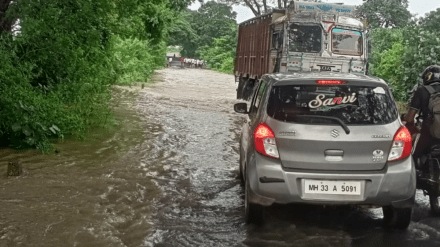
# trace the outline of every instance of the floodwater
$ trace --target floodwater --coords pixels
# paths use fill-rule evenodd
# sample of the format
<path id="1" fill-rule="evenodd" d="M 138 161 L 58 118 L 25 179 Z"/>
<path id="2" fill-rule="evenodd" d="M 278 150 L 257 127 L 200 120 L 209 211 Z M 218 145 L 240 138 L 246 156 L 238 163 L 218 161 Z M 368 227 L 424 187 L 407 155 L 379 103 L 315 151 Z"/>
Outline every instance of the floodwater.
<path id="1" fill-rule="evenodd" d="M 380 209 L 294 205 L 279 205 L 268 208 L 265 226 L 245 225 L 243 218 L 243 190 L 238 179 L 238 136 L 245 116 L 233 112 L 236 85 L 233 76 L 200 69 L 187 69 L 169 68 L 157 72 L 154 84 L 145 87 L 115 88 L 114 111 L 119 123 L 115 131 L 96 131 L 85 141 L 66 141 L 57 145 L 59 153 L 51 155 L 43 155 L 33 151 L 0 150 L 0 246 L 223 246 L 316 246 L 320 247 L 383 246 L 440 246 L 440 219 L 430 216 L 427 198 L 419 191 L 411 225 L 407 231 L 390 231 L 382 228 L 382 213 Z M 25 171 L 20 177 L 6 177 L 6 169 L 8 161 L 21 161 Z"/>

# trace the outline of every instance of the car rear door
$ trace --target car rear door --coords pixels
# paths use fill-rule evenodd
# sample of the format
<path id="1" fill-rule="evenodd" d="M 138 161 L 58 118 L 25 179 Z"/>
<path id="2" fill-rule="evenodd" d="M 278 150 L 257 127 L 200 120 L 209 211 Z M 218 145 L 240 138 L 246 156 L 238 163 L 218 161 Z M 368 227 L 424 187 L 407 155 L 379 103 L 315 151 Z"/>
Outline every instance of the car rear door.
<path id="1" fill-rule="evenodd" d="M 276 134 L 276 142 L 282 165 L 286 168 L 320 171 L 376 171 L 384 168 L 392 145 L 394 134 L 400 126 L 396 107 L 388 88 L 384 85 L 349 82 L 344 80 L 344 84 L 332 84 L 321 85 L 314 82 L 297 82 L 273 87 L 269 100 L 268 111 L 269 117 L 267 121 Z"/>

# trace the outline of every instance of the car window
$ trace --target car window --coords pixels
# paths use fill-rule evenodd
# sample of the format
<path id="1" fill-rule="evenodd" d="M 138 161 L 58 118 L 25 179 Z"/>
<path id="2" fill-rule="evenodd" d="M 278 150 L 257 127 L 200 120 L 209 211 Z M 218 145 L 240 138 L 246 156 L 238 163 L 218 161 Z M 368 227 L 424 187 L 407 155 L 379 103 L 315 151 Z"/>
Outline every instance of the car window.
<path id="1" fill-rule="evenodd" d="M 251 113 L 254 113 L 258 111 L 262 98 L 266 90 L 267 84 L 268 83 L 263 80 L 261 80 L 259 86 L 258 90 L 254 93 L 256 93 L 256 95 L 254 95 L 254 98 L 252 102 L 251 109 Z"/>
<path id="2" fill-rule="evenodd" d="M 316 124 L 335 124 L 334 122 L 324 118 L 306 117 L 311 115 L 316 116 L 327 116 L 336 117 L 342 120 L 345 124 L 350 125 L 387 124 L 395 120 L 398 116 L 397 109 L 388 89 L 382 87 L 372 86 L 355 86 L 339 85 L 335 86 L 295 85 L 287 86 L 274 86 L 270 93 L 268 108 L 268 115 L 280 121 Z"/>

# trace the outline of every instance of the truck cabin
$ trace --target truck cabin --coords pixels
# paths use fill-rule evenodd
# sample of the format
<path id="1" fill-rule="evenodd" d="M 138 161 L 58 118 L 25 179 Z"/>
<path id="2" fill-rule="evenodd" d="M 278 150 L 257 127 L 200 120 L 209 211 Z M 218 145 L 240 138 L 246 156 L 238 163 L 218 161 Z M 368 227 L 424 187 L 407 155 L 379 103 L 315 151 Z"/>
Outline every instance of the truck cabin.
<path id="1" fill-rule="evenodd" d="M 314 24 L 291 23 L 289 30 L 289 52 L 306 53 L 320 53 L 322 50 L 336 55 L 347 56 L 361 56 L 363 53 L 363 35 L 361 31 L 355 30 L 348 28 L 343 28 L 335 27 L 331 29 L 329 33 L 325 33 L 320 25 Z M 331 35 L 331 43 L 325 42 L 328 38 L 322 38 L 327 35 Z"/>
<path id="2" fill-rule="evenodd" d="M 366 43 L 366 30 L 362 21 L 355 18 L 353 14 L 355 7 L 343 5 L 306 2 L 295 2 L 292 2 L 287 11 L 287 17 L 283 23 L 286 34 L 286 43 L 288 55 L 284 64 L 285 68 L 280 68 L 280 72 L 297 71 L 307 71 L 310 67 L 310 71 L 325 71 L 366 73 L 367 48 Z"/>
<path id="3" fill-rule="evenodd" d="M 287 9 L 274 10 L 270 13 L 253 18 L 240 24 L 234 66 L 234 74 L 238 83 L 237 90 L 237 98 L 249 100 L 257 82 L 263 74 L 272 73 L 317 72 L 321 71 L 367 74 L 367 57 L 368 57 L 366 36 L 367 32 L 363 22 L 354 15 L 355 6 L 316 2 L 292 1 Z"/>

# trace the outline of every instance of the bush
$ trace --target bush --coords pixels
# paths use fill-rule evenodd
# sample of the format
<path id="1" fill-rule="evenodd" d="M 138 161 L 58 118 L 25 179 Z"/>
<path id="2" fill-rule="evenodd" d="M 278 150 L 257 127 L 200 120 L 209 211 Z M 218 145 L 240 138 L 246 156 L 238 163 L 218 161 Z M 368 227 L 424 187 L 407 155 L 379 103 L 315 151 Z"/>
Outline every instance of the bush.
<path id="1" fill-rule="evenodd" d="M 164 64 L 165 60 L 164 61 L 165 48 L 163 44 L 152 46 L 150 42 L 146 40 L 141 40 L 134 38 L 128 39 L 123 39 L 119 37 L 115 37 L 113 42 L 114 66 L 117 77 L 116 82 L 117 84 L 128 85 L 137 82 L 143 82 L 147 81 L 156 69 Z"/>
<path id="2" fill-rule="evenodd" d="M 0 144 L 21 148 L 28 147 L 34 147 L 44 150 L 49 150 L 51 138 L 62 138 L 66 136 L 84 136 L 86 131 L 90 126 L 104 123 L 109 113 L 107 103 L 110 97 L 110 82 L 116 77 L 111 68 L 111 55 L 109 51 L 110 44 L 107 39 L 106 19 L 96 17 L 107 15 L 99 8 L 105 5 L 105 1 L 83 2 L 79 12 L 76 3 L 62 5 L 53 0 L 47 1 L 44 8 L 37 2 L 24 0 L 19 2 L 14 10 L 21 15 L 20 23 L 21 29 L 19 34 L 13 37 L 11 34 L 3 33 L 0 38 L 0 56 L 1 60 L 0 75 L 0 101 L 1 105 L 0 114 L 1 121 L 0 128 Z"/>
<path id="3" fill-rule="evenodd" d="M 110 113 L 106 104 L 110 96 L 107 85 L 92 77 L 82 79 L 82 83 L 60 83 L 56 86 L 42 85 L 32 86 L 32 82 L 35 78 L 33 72 L 34 67 L 31 62 L 21 62 L 5 44 L 0 42 L 0 58 L 2 62 L 0 69 L 0 81 L 5 82 L 0 84 L 0 124 L 0 145 L 7 145 L 17 148 L 35 147 L 46 152 L 51 147 L 50 140 L 54 138 L 64 138 L 64 136 L 73 136 L 82 137 L 89 126 L 104 123 Z"/>

